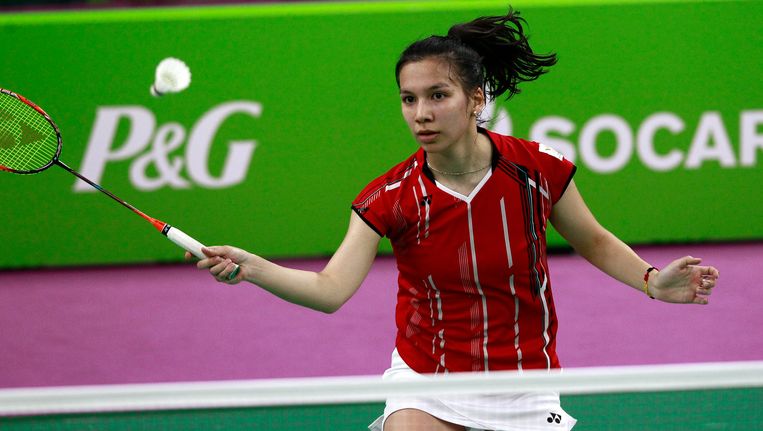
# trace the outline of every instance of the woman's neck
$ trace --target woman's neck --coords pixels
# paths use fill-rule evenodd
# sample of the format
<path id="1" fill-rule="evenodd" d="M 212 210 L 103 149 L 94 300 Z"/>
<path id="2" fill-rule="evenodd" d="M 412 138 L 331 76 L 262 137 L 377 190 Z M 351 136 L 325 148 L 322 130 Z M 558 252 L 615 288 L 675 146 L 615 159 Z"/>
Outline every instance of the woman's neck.
<path id="1" fill-rule="evenodd" d="M 474 132 L 466 136 L 460 142 L 448 149 L 448 151 L 427 154 L 427 162 L 431 170 L 442 175 L 458 176 L 473 173 L 482 173 L 491 166 L 492 158 L 492 147 L 488 137 L 480 133 L 475 128 Z"/>

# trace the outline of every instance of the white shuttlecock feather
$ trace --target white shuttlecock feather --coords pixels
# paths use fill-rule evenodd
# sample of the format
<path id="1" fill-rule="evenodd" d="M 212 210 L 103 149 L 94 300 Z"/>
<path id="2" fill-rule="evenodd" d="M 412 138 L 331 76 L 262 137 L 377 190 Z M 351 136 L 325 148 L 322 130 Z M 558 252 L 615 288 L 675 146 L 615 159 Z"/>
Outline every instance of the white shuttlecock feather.
<path id="1" fill-rule="evenodd" d="M 180 59 L 169 57 L 161 61 L 156 68 L 155 81 L 150 90 L 153 96 L 158 97 L 168 93 L 176 93 L 182 91 L 188 87 L 191 81 L 191 72 L 187 65 Z"/>

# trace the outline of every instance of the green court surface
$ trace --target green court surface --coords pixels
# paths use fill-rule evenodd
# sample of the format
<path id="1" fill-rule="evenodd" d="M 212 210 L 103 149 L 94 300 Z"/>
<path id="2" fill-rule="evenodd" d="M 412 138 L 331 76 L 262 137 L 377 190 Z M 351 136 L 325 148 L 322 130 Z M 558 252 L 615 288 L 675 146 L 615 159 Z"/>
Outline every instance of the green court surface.
<path id="1" fill-rule="evenodd" d="M 35 431 L 39 430 L 76 431 L 92 430 L 105 431 L 149 430 L 165 431 L 176 430 L 293 430 L 336 431 L 363 430 L 383 411 L 383 403 L 352 404 L 187 410 L 73 414 L 41 416 L 0 417 L 0 431 Z M 599 430 L 750 430 L 763 428 L 763 388 L 730 389 L 626 393 L 562 396 L 562 404 L 566 411 L 579 419 L 574 431 Z"/>

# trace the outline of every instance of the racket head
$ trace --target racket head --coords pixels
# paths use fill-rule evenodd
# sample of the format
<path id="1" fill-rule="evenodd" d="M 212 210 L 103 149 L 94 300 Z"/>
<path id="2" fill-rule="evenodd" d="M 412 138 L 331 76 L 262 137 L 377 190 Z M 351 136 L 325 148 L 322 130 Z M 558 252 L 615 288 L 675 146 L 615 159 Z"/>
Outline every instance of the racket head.
<path id="1" fill-rule="evenodd" d="M 38 106 L 22 96 L 9 90 L 0 88 L 0 170 L 22 174 L 34 174 L 46 169 L 57 162 L 61 152 L 62 142 L 59 129 L 47 113 Z"/>

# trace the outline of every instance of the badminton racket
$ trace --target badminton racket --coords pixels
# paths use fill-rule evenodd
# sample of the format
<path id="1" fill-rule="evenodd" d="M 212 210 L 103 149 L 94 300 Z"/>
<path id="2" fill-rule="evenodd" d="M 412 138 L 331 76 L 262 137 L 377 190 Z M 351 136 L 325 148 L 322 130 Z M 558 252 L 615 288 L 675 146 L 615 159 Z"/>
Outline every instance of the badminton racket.
<path id="1" fill-rule="evenodd" d="M 179 229 L 155 218 L 149 216 L 68 166 L 59 159 L 62 148 L 62 139 L 58 127 L 47 113 L 37 105 L 20 95 L 8 90 L 0 88 L 0 170 L 20 174 L 35 174 L 41 172 L 54 165 L 59 166 L 138 215 L 155 227 L 163 235 L 201 260 L 206 257 L 201 250 L 204 245 Z M 235 270 L 229 275 L 229 279 L 234 279 L 240 269 L 237 265 Z"/>

